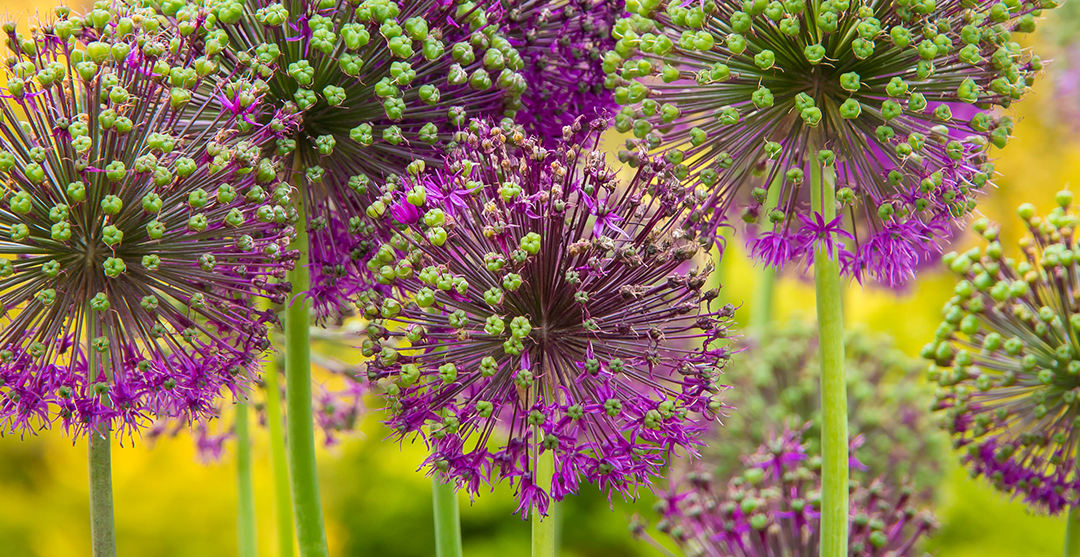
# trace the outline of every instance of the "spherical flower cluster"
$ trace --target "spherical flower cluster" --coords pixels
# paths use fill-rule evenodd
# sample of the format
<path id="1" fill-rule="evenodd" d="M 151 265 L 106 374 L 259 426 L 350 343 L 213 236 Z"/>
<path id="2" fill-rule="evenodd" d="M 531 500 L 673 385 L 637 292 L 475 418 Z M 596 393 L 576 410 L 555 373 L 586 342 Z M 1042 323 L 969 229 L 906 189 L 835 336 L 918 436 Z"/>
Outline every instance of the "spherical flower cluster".
<path id="1" fill-rule="evenodd" d="M 588 118 L 606 117 L 616 109 L 611 90 L 605 87 L 605 76 L 602 66 L 602 55 L 616 46 L 611 27 L 624 12 L 622 0 L 564 0 L 557 2 L 538 0 L 511 2 L 504 0 L 510 6 L 506 14 L 508 39 L 517 46 L 525 63 L 522 73 L 529 86 L 521 98 L 522 107 L 515 119 L 529 134 L 541 137 L 547 147 L 555 147 L 562 138 L 562 128 L 581 116 Z"/>
<path id="2" fill-rule="evenodd" d="M 961 278 L 943 311 L 944 319 L 933 342 L 924 347 L 923 355 L 934 362 L 927 373 L 941 387 L 934 407 L 941 412 L 941 425 L 953 435 L 955 445 L 965 451 L 964 461 L 974 474 L 984 476 L 1000 490 L 1022 498 L 1030 507 L 1053 514 L 1074 506 L 1080 498 L 1080 478 L 1076 470 L 1080 416 L 1080 344 L 1076 341 L 1080 332 L 1080 267 L 1075 255 L 1077 218 L 1070 191 L 1057 194 L 1058 205 L 1046 218 L 1036 216 L 1033 205 L 1020 206 L 1019 213 L 1032 236 L 1020 241 L 1021 257 L 1007 258 L 998 237 L 998 229 L 983 219 L 972 226 L 990 242 L 986 248 L 947 254 L 944 260 Z"/>
<path id="3" fill-rule="evenodd" d="M 191 39 L 218 56 L 225 69 L 251 83 L 268 104 L 299 115 L 300 124 L 270 147 L 280 155 L 292 154 L 295 178 L 304 193 L 312 251 L 310 255 L 314 304 L 323 317 L 346 306 L 350 295 L 372 283 L 363 266 L 369 241 L 358 216 L 369 201 L 369 180 L 404 173 L 407 164 L 417 158 L 433 164 L 451 141 L 451 135 L 471 118 L 514 116 L 526 85 L 521 73 L 525 63 L 511 43 L 499 33 L 498 9 L 493 0 L 460 3 L 446 0 L 367 0 L 357 3 L 330 0 L 254 1 L 218 0 L 205 4 L 168 0 L 160 8 L 179 33 L 192 29 Z M 228 98 L 222 100 L 226 109 L 238 99 Z"/>
<path id="4" fill-rule="evenodd" d="M 209 103 L 206 87 L 213 72 L 190 49 L 170 49 L 170 40 L 153 19 L 134 19 L 98 6 L 82 18 L 58 8 L 56 22 L 44 22 L 25 35 L 10 22 L 3 25 L 10 54 L 1 79 L 7 84 L 0 105 L 0 177 L 6 185 L 0 204 L 0 313 L 0 423 L 6 431 L 31 432 L 60 420 L 72 436 L 101 427 L 130 433 L 152 418 L 167 416 L 188 419 L 206 416 L 224 389 L 245 389 L 258 352 L 267 346 L 266 324 L 274 315 L 254 310 L 253 296 L 283 297 L 281 280 L 295 258 L 284 249 L 290 242 L 285 208 L 289 187 L 275 185 L 280 161 L 260 156 L 259 144 L 274 138 L 269 126 L 240 126 L 236 114 L 208 114 L 214 131 L 192 132 L 185 114 Z M 222 79 L 209 95 L 230 95 L 244 90 L 242 85 Z"/>
<path id="5" fill-rule="evenodd" d="M 1035 17 L 1048 3 L 905 0 L 871 3 L 846 0 L 746 0 L 742 2 L 670 2 L 662 9 L 659 0 L 632 0 L 627 9 L 635 14 L 615 25 L 616 48 L 603 59 L 619 102 L 625 105 L 616 120 L 617 129 L 635 134 L 630 143 L 670 147 L 666 156 L 706 192 L 707 227 L 715 228 L 739 205 L 747 222 L 765 221 L 775 228 L 751 240 L 753 257 L 772 266 L 813 258 L 814 239 L 826 234 L 849 240 L 839 248 L 845 274 L 895 284 L 907 281 L 916 262 L 932 253 L 951 222 L 973 210 L 976 195 L 993 176 L 986 154 L 989 146 L 1004 147 L 1014 126 L 1011 119 L 992 112 L 1022 97 L 1042 63 L 1022 50 L 1013 34 L 1033 30 Z M 823 148 L 836 155 L 836 193 L 840 214 L 832 224 L 820 219 L 820 207 L 810 206 L 808 189 L 823 187 L 810 178 L 814 155 Z"/>
<path id="6" fill-rule="evenodd" d="M 719 291 L 705 289 L 712 264 L 694 264 L 702 249 L 689 227 L 686 193 L 662 161 L 644 161 L 630 181 L 621 184 L 601 153 L 584 149 L 606 125 L 600 120 L 589 126 L 573 125 L 567 129 L 568 142 L 550 151 L 538 139 L 477 122 L 440 171 L 419 175 L 373 204 L 367 211 L 395 221 L 400 231 L 378 249 L 374 272 L 403 292 L 395 297 L 368 292 L 360 302 L 371 322 L 362 352 L 371 358 L 368 375 L 385 389 L 392 416 L 388 423 L 400 435 L 421 434 L 433 451 L 427 465 L 474 494 L 482 484 L 507 479 L 517 487 L 521 513 L 535 507 L 544 515 L 551 496 L 558 501 L 577 490 L 582 478 L 609 493 L 631 494 L 662 471 L 668 451 L 679 446 L 694 453 L 697 435 L 724 409 L 720 376 L 729 356 L 727 330 L 734 307 L 711 308 Z M 555 462 L 551 489 L 537 471 L 540 461 Z"/>
<path id="7" fill-rule="evenodd" d="M 744 470 L 726 484 L 714 481 L 710 472 L 694 472 L 672 479 L 672 488 L 656 506 L 664 517 L 656 527 L 669 535 L 687 557 L 766 557 L 770 556 L 813 557 L 819 556 L 820 512 L 820 457 L 807 454 L 800 431 L 785 431 L 782 435 L 761 445 L 757 452 L 746 456 Z M 853 557 L 890 556 L 897 557 L 921 555 L 916 548 L 917 542 L 935 527 L 933 517 L 927 511 L 919 512 L 912 504 L 911 489 L 904 487 L 898 489 L 887 481 L 875 480 L 867 486 L 853 481 L 850 494 L 849 555 Z"/>
<path id="8" fill-rule="evenodd" d="M 942 479 L 949 448 L 947 436 L 936 430 L 929 410 L 933 393 L 918 380 L 925 366 L 896 348 L 891 338 L 859 327 L 845 331 L 845 376 L 847 381 L 849 426 L 850 436 L 859 441 L 860 447 L 854 452 L 862 478 L 882 477 L 895 484 L 910 482 L 923 494 L 930 496 Z M 733 389 L 727 394 L 727 402 L 737 410 L 725 419 L 725 429 L 741 432 L 739 436 L 724 435 L 722 442 L 713 443 L 704 450 L 719 477 L 732 477 L 741 466 L 741 459 L 774 434 L 787 428 L 804 429 L 807 453 L 820 456 L 820 364 L 816 331 L 809 323 L 793 322 L 755 331 L 747 340 L 748 347 L 737 355 L 727 378 Z"/>

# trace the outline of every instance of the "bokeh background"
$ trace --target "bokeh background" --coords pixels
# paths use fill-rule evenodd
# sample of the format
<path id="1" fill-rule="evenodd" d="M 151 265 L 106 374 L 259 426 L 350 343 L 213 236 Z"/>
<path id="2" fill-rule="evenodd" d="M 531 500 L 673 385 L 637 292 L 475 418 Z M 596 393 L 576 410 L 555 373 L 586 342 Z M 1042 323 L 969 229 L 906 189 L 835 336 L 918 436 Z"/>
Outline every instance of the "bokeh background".
<path id="1" fill-rule="evenodd" d="M 236 554 L 235 459 L 228 441 L 221 461 L 204 465 L 198 458 L 190 435 L 138 440 L 113 447 L 115 503 L 120 554 L 147 557 L 216 556 Z M 433 555 L 432 513 L 429 480 L 416 470 L 424 458 L 423 446 L 388 442 L 376 411 L 363 417 L 354 433 L 319 454 L 320 478 L 332 556 L 426 557 Z M 1026 201 L 1048 211 L 1056 191 L 1080 181 L 1080 42 L 1080 7 L 1071 2 L 1044 21 L 1032 47 L 1053 62 L 1026 101 L 1017 105 L 1015 136 L 1007 150 L 998 153 L 998 188 L 982 201 L 980 212 L 1003 225 L 1003 235 L 1012 242 L 1020 232 L 1014 207 Z M 0 436 L 0 557 L 61 557 L 89 555 L 86 446 L 66 438 L 58 431 L 25 438 Z M 1064 530 L 1063 519 L 1032 515 L 954 466 L 935 509 L 942 525 L 927 548 L 937 555 L 952 557 L 1005 557 L 1060 554 Z M 846 295 L 846 319 L 894 336 L 900 348 L 914 357 L 939 323 L 941 307 L 950 294 L 955 281 L 941 272 L 925 272 L 904 294 L 851 284 Z M 616 500 L 610 507 L 606 498 L 585 486 L 583 494 L 567 501 L 562 509 L 561 554 L 566 557 L 612 557 L 661 555 L 656 550 L 630 537 L 628 519 L 636 513 L 652 520 L 652 496 L 644 492 L 638 501 Z M 530 525 L 512 514 L 516 503 L 504 487 L 473 500 L 461 496 L 464 551 L 470 557 L 527 555 Z M 265 430 L 256 428 L 254 448 L 260 555 L 276 555 L 271 475 Z M 742 239 L 733 239 L 720 271 L 724 299 L 738 304 L 751 299 L 755 272 L 741 251 Z M 814 319 L 812 284 L 787 276 L 778 284 L 777 319 Z M 41 1 L 5 0 L 3 8 L 19 19 L 38 10 L 51 11 L 52 3 Z M 960 250 L 973 242 L 961 237 L 954 247 Z M 743 306 L 737 317 L 744 324 L 748 313 Z"/>

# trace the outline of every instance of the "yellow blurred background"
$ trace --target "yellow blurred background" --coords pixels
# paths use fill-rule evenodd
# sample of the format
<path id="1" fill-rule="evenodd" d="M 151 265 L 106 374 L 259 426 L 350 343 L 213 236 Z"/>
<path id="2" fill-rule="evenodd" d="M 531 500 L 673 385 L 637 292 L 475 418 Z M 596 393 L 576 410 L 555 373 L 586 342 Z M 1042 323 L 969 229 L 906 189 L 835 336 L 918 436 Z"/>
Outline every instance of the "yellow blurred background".
<path id="1" fill-rule="evenodd" d="M 222 556 L 236 554 L 235 462 L 230 444 L 221 463 L 201 465 L 189 435 L 182 436 L 113 447 L 117 537 L 120 555 L 145 557 Z M 388 432 L 378 424 L 378 415 L 368 415 L 357 432 L 331 451 L 319 449 L 320 477 L 332 556 L 433 556 L 432 512 L 428 479 L 416 471 L 424 456 L 423 447 L 383 441 Z M 64 557 L 89 555 L 86 446 L 55 431 L 21 439 L 13 436 L 0 437 L 0 557 Z M 999 188 L 983 200 L 979 211 L 1002 224 L 1005 238 L 1015 240 L 1019 232 L 1014 210 L 1021 202 L 1032 202 L 1042 210 L 1050 209 L 1054 193 L 1080 179 L 1080 122 L 1065 121 L 1062 109 L 1052 74 L 1040 79 L 1029 98 L 1019 105 L 1014 139 L 997 161 Z M 1064 529 L 1063 519 L 1029 515 L 1021 503 L 1011 502 L 957 468 L 943 490 L 937 513 L 942 525 L 929 548 L 946 557 L 1005 557 L 1060 554 Z M 905 294 L 852 284 L 847 294 L 846 319 L 895 336 L 899 346 L 914 357 L 933 333 L 955 280 L 939 272 L 926 272 Z M 566 502 L 561 554 L 567 557 L 659 555 L 656 551 L 629 538 L 627 517 L 636 512 L 653 519 L 649 496 L 636 503 L 617 501 L 612 511 L 603 497 L 586 486 L 583 494 Z M 472 501 L 461 497 L 465 554 L 471 557 L 526 555 L 530 527 L 512 514 L 515 504 L 505 488 Z M 256 427 L 254 453 L 260 555 L 275 556 L 272 490 L 266 430 Z M 737 303 L 751 299 L 755 273 L 739 248 L 743 242 L 736 237 L 721 269 L 725 299 Z M 810 283 L 787 277 L 778 285 L 777 318 L 813 319 L 813 291 Z M 51 3 L 6 0 L 5 8 L 18 18 L 35 9 L 52 10 Z M 1040 52 L 1064 53 L 1053 44 L 1048 44 Z M 1058 43 L 1056 33 L 1042 39 L 1042 43 Z M 956 243 L 961 248 L 972 242 L 964 237 Z M 745 323 L 747 310 L 744 306 L 738 316 Z"/>

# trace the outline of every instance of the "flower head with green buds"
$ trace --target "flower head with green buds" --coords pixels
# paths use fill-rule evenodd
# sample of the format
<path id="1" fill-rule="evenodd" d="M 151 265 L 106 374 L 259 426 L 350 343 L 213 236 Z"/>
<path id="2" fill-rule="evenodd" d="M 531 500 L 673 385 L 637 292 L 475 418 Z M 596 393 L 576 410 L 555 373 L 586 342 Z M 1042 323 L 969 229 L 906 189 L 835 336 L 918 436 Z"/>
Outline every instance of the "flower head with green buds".
<path id="1" fill-rule="evenodd" d="M 661 496 L 656 508 L 663 518 L 657 525 L 689 557 L 816 557 L 820 555 L 821 458 L 806 451 L 803 432 L 787 430 L 763 443 L 755 452 L 746 453 L 741 472 L 729 481 L 715 480 L 710 472 L 693 472 L 672 477 L 672 488 Z M 854 480 L 850 489 L 850 535 L 847 555 L 851 557 L 893 556 L 910 557 L 922 555 L 916 544 L 937 525 L 928 511 L 920 511 L 912 501 L 912 489 L 884 478 L 864 484 Z"/>
<path id="2" fill-rule="evenodd" d="M 861 464 L 857 473 L 863 478 L 883 477 L 894 483 L 910 482 L 928 497 L 942 480 L 949 447 L 947 435 L 935 431 L 930 411 L 932 392 L 917 379 L 925 366 L 896 348 L 892 338 L 861 328 L 845 331 L 845 376 L 849 395 L 848 410 L 850 435 L 861 442 L 853 454 Z M 722 439 L 703 450 L 716 467 L 715 474 L 729 478 L 741 465 L 741 458 L 785 427 L 804 429 L 807 453 L 820 456 L 820 364 L 817 334 L 810 324 L 796 321 L 750 332 L 746 349 L 733 356 L 734 364 L 726 376 L 733 388 L 728 395 L 728 402 L 738 410 L 725 419 L 725 430 L 742 432 L 739 436 L 724 435 Z"/>
<path id="3" fill-rule="evenodd" d="M 506 479 L 516 486 L 523 514 L 533 507 L 546 515 L 548 502 L 577 492 L 581 480 L 599 485 L 604 492 L 631 494 L 657 477 L 672 447 L 695 451 L 698 435 L 724 408 L 720 379 L 730 351 L 726 337 L 734 307 L 712 308 L 719 290 L 706 288 L 712 263 L 695 264 L 702 251 L 686 219 L 692 206 L 667 163 L 649 160 L 624 184 L 605 163 L 603 153 L 587 149 L 606 126 L 603 120 L 588 126 L 570 125 L 571 137 L 555 149 L 545 149 L 541 139 L 477 122 L 440 171 L 422 175 L 386 195 L 385 217 L 399 232 L 378 248 L 372 271 L 402 294 L 385 296 L 374 290 L 361 297 L 364 314 L 372 320 L 362 351 L 371 358 L 368 375 L 385 389 L 391 416 L 389 423 L 401 436 L 422 434 L 433 450 L 427 464 L 475 494 L 482 483 Z M 554 479 L 550 488 L 541 478 L 536 462 L 554 460 Z"/>
<path id="4" fill-rule="evenodd" d="M 973 248 L 967 252 L 946 254 L 943 261 L 962 278 L 943 311 L 944 320 L 937 330 L 935 340 L 924 348 L 922 355 L 933 362 L 928 372 L 930 379 L 941 386 L 935 407 L 941 414 L 941 425 L 953 435 L 955 445 L 964 451 L 964 461 L 974 474 L 984 476 L 1000 490 L 1021 498 L 1032 508 L 1054 514 L 1077 504 L 1080 484 L 1076 463 L 1080 450 L 1080 308 L 1080 265 L 1076 253 L 1077 214 L 1071 191 L 1057 194 L 1057 206 L 1045 217 L 1036 216 L 1034 206 L 1025 203 L 1018 211 L 1031 236 L 1021 240 L 1018 258 L 1009 257 L 998 240 L 999 229 L 983 218 L 972 227 L 988 241 L 986 248 Z"/>
<path id="5" fill-rule="evenodd" d="M 404 173 L 407 165 L 416 158 L 434 164 L 451 141 L 451 134 L 475 117 L 513 117 L 527 85 L 519 72 L 525 64 L 515 48 L 500 33 L 494 0 L 476 2 L 364 0 L 358 3 L 341 0 L 212 0 L 207 3 L 167 0 L 160 7 L 181 42 L 199 44 L 213 62 L 252 86 L 247 96 L 221 98 L 222 109 L 242 111 L 252 97 L 300 117 L 266 150 L 294 156 L 292 170 L 306 205 L 312 250 L 313 298 L 322 315 L 339 309 L 356 289 L 370 285 L 371 277 L 362 267 L 371 242 L 359 217 L 370 200 L 370 180 Z"/>
<path id="6" fill-rule="evenodd" d="M 275 137 L 270 127 L 241 125 L 237 115 L 213 113 L 197 133 L 185 115 L 210 103 L 202 92 L 210 81 L 193 50 L 170 48 L 170 37 L 153 18 L 130 17 L 101 5 L 79 18 L 60 8 L 56 18 L 23 35 L 10 23 L 3 25 L 11 55 L 2 72 L 7 91 L 0 105 L 0 178 L 7 184 L 0 201 L 0 307 L 0 423 L 17 432 L 43 428 L 58 419 L 75 434 L 107 424 L 134 430 L 148 418 L 169 416 L 190 419 L 206 415 L 224 389 L 244 389 L 256 354 L 267 345 L 265 323 L 274 317 L 253 309 L 253 296 L 282 297 L 270 279 L 283 279 L 294 260 L 284 249 L 290 241 L 285 210 L 273 194 L 280 161 L 262 156 L 259 146 Z M 212 93 L 226 96 L 239 90 L 236 83 L 222 78 Z"/>
<path id="7" fill-rule="evenodd" d="M 615 120 L 618 130 L 633 133 L 629 146 L 667 147 L 666 156 L 703 191 L 702 223 L 713 232 L 737 206 L 747 222 L 767 222 L 773 229 L 751 241 L 754 257 L 771 265 L 813 258 L 814 239 L 823 233 L 808 190 L 825 188 L 813 175 L 813 162 L 820 149 L 829 149 L 827 165 L 835 160 L 835 191 L 840 214 L 830 234 L 850 239 L 839 251 L 846 275 L 867 276 L 894 286 L 908 279 L 918 261 L 932 253 L 951 222 L 974 209 L 974 197 L 994 174 L 986 159 L 989 146 L 1004 147 L 1013 129 L 1011 118 L 994 116 L 993 107 L 1006 107 L 1024 95 L 1042 63 L 1022 50 L 1014 35 L 1034 29 L 1036 15 L 1051 2 L 979 2 L 970 0 L 746 0 L 742 2 L 631 0 L 627 9 L 634 14 L 615 25 L 616 46 L 604 59 L 616 100 L 624 106 Z"/>

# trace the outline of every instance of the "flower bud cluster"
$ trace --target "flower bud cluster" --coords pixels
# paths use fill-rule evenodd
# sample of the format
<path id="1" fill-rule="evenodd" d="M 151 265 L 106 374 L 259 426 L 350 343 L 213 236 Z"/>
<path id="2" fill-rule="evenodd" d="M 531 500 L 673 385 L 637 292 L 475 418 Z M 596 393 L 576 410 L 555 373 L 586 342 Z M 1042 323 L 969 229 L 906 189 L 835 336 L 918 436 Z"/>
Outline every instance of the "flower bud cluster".
<path id="1" fill-rule="evenodd" d="M 656 527 L 668 535 L 688 557 L 767 557 L 779 555 L 794 557 L 817 557 L 820 552 L 821 459 L 806 452 L 803 433 L 789 430 L 763 444 L 753 453 L 745 456 L 743 470 L 726 483 L 713 478 L 710 472 L 692 472 L 672 480 L 673 486 L 657 504 L 656 509 L 663 517 Z M 848 555 L 852 557 L 890 556 L 899 557 L 921 555 L 916 543 L 936 527 L 933 516 L 928 511 L 920 511 L 912 502 L 912 488 L 893 485 L 886 478 L 865 484 L 853 480 L 850 490 Z"/>
<path id="2" fill-rule="evenodd" d="M 268 125 L 247 125 L 235 114 L 209 114 L 212 125 L 194 131 L 186 114 L 206 109 L 211 95 L 243 94 L 246 85 L 225 76 L 196 51 L 182 47 L 151 13 L 99 3 L 82 17 L 58 8 L 55 20 L 38 25 L 25 35 L 9 22 L 3 26 L 10 55 L 3 66 L 4 102 L 0 103 L 0 178 L 7 184 L 0 200 L 0 312 L 0 421 L 8 431 L 35 431 L 59 419 L 74 435 L 105 424 L 131 432 L 153 417 L 199 418 L 208 414 L 223 390 L 243 390 L 258 352 L 267 346 L 266 326 L 274 315 L 255 310 L 251 299 L 260 295 L 281 301 L 289 286 L 281 281 L 297 257 L 290 250 L 289 185 L 277 182 L 281 161 L 258 148 L 277 133 Z M 252 114 L 262 110 L 253 99 Z"/>
<path id="3" fill-rule="evenodd" d="M 568 140 L 551 150 L 517 131 L 475 121 L 441 169 L 406 179 L 368 206 L 368 215 L 394 226 L 397 232 L 378 248 L 369 268 L 394 294 L 371 290 L 361 297 L 360 310 L 371 320 L 362 350 L 370 359 L 367 375 L 385 391 L 391 416 L 388 424 L 402 436 L 421 434 L 431 447 L 430 468 L 476 494 L 481 484 L 506 479 L 517 488 L 522 514 L 576 492 L 582 480 L 599 485 L 604 492 L 631 494 L 660 473 L 669 450 L 677 446 L 694 452 L 697 434 L 725 410 L 721 374 L 729 356 L 727 332 L 734 307 L 713 308 L 718 292 L 705 287 L 713 265 L 699 260 L 702 250 L 688 223 L 693 203 L 662 160 L 644 162 L 630 182 L 620 183 L 600 152 L 585 149 L 606 126 L 601 120 L 585 126 L 579 120 L 565 129 Z M 550 489 L 538 482 L 536 459 L 553 457 L 555 478 Z"/>
<path id="4" fill-rule="evenodd" d="M 964 461 L 974 474 L 985 476 L 997 489 L 1021 498 L 1032 508 L 1055 514 L 1078 503 L 1080 480 L 1076 471 L 1080 431 L 1080 343 L 1080 267 L 1076 255 L 1077 216 L 1071 191 L 1057 194 L 1057 205 L 1046 217 L 1036 216 L 1034 206 L 1025 203 L 1018 212 L 1031 235 L 1021 241 L 1018 257 L 1009 257 L 1001 245 L 998 228 L 985 219 L 974 222 L 973 230 L 983 236 L 989 245 L 947 255 L 942 259 L 961 279 L 943 310 L 944 320 L 921 354 L 933 362 L 928 371 L 929 379 L 940 386 L 934 408 L 940 412 L 942 427 L 952 434 L 955 446 L 964 451 Z"/>
<path id="5" fill-rule="evenodd" d="M 615 119 L 618 130 L 634 133 L 627 146 L 665 147 L 667 158 L 706 192 L 706 233 L 717 228 L 735 210 L 748 222 L 767 222 L 776 228 L 754 241 L 754 256 L 771 265 L 812 258 L 813 243 L 799 241 L 814 220 L 808 188 L 822 188 L 811 179 L 813 159 L 820 148 L 835 152 L 836 196 L 843 229 L 850 240 L 840 253 L 845 275 L 897 285 L 907 280 L 920 260 L 935 252 L 950 223 L 973 210 L 976 196 L 994 176 L 987 149 L 1005 147 L 1013 130 L 1012 118 L 995 114 L 994 107 L 1007 107 L 1026 93 L 1043 62 L 1021 49 L 1017 35 L 1032 31 L 1042 10 L 1057 5 L 1051 1 L 901 0 L 886 2 L 851 0 L 746 0 L 742 2 L 633 0 L 627 3 L 631 16 L 619 21 L 612 30 L 618 44 L 603 57 L 607 83 L 623 108 Z M 632 147 L 622 156 L 634 159 Z"/>

